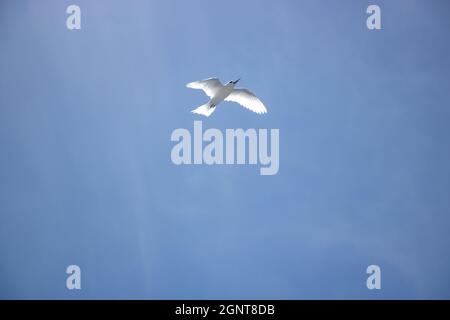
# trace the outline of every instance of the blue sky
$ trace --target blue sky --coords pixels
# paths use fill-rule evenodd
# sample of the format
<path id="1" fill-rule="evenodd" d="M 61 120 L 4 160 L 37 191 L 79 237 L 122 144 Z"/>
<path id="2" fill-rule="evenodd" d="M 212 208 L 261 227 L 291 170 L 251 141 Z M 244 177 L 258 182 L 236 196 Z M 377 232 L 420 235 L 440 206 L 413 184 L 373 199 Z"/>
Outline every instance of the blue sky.
<path id="1" fill-rule="evenodd" d="M 450 298 L 449 254 L 450 202 L 450 115 L 448 15 L 450 4 L 446 1 L 185 1 L 10 1 L 0 3 L 0 298 L 83 299 L 98 298 L 174 299 L 233 298 L 335 299 Z M 258 166 L 175 166 L 170 160 L 172 130 L 179 128 L 191 129 L 199 118 L 205 128 L 280 128 L 280 172 L 274 176 L 260 176 Z M 270 113 L 260 116 L 226 102 L 207 120 L 188 112 L 207 101 L 203 93 L 185 88 L 185 83 L 217 75 L 223 82 L 241 77 L 240 85 L 250 88 L 264 101 Z M 74 2 L 82 8 L 82 30 L 70 31 L 65 27 L 66 7 Z M 67 265 L 78 264 L 82 271 L 82 290 L 68 291 L 65 286 Z M 382 31 L 369 31 L 366 27 L 366 7 L 378 3 L 382 12 Z M 382 268 L 382 290 L 366 289 L 366 268 L 373 263 Z"/>

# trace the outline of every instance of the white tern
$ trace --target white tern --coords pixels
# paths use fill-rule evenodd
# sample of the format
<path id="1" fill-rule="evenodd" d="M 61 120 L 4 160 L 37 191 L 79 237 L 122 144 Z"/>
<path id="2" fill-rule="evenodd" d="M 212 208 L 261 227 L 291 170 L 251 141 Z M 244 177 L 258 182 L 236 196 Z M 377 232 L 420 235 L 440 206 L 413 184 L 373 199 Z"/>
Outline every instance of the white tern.
<path id="1" fill-rule="evenodd" d="M 236 84 L 240 79 L 233 81 L 229 81 L 225 86 L 216 78 L 208 78 L 208 79 L 192 82 L 186 85 L 188 88 L 199 89 L 203 90 L 210 99 L 207 103 L 191 111 L 194 113 L 203 115 L 209 117 L 215 110 L 218 104 L 219 104 L 223 101 L 228 101 L 235 102 L 252 111 L 259 114 L 263 114 L 267 112 L 267 110 L 263 103 L 252 93 L 246 89 L 236 89 L 234 88 Z"/>

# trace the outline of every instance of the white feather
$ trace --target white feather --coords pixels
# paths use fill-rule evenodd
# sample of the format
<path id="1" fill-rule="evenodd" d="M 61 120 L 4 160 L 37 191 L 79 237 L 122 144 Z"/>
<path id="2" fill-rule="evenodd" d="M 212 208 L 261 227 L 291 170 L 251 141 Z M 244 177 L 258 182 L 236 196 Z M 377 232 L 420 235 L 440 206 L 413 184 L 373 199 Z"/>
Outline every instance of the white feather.
<path id="1" fill-rule="evenodd" d="M 206 95 L 210 98 L 211 98 L 218 93 L 223 86 L 220 81 L 216 78 L 208 78 L 208 79 L 192 82 L 185 85 L 189 88 L 196 89 L 200 89 L 204 91 Z"/>
<path id="2" fill-rule="evenodd" d="M 208 117 L 214 112 L 215 108 L 210 108 L 208 104 L 205 104 L 191 111 L 193 113 L 200 114 L 205 116 Z"/>
<path id="3" fill-rule="evenodd" d="M 267 110 L 263 103 L 252 93 L 246 89 L 234 89 L 225 99 L 225 101 L 230 101 L 235 102 L 252 111 L 256 113 L 261 114 L 267 113 Z"/>

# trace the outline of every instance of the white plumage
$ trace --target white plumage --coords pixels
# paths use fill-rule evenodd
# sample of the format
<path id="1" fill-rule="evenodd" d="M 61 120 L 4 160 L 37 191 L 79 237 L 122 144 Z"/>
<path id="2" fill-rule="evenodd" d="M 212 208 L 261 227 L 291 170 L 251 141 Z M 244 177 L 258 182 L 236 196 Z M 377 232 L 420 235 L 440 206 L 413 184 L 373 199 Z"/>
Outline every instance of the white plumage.
<path id="1" fill-rule="evenodd" d="M 263 114 L 267 112 L 267 110 L 263 103 L 251 92 L 246 89 L 235 89 L 235 84 L 240 80 L 230 81 L 225 85 L 222 85 L 218 78 L 208 78 L 208 79 L 192 82 L 187 84 L 187 88 L 199 89 L 203 90 L 210 99 L 209 102 L 191 111 L 194 113 L 200 114 L 208 117 L 213 113 L 217 105 L 223 101 L 228 101 L 235 102 L 252 111 L 259 114 Z"/>

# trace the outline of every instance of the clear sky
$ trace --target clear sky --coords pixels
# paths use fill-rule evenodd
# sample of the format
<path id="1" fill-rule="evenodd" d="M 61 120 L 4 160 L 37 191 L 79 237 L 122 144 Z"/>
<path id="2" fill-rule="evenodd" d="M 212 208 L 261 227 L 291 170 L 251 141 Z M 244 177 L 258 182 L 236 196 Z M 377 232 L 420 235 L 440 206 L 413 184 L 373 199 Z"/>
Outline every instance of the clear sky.
<path id="1" fill-rule="evenodd" d="M 30 1 L 2 0 L 0 4 L 0 298 L 143 298 L 247 298 L 324 299 L 347 298 L 450 298 L 450 143 L 450 83 L 449 2 L 417 0 L 375 1 L 197 1 Z M 201 119 L 205 128 L 280 128 L 280 170 L 276 176 L 259 176 L 259 166 L 175 166 L 170 160 L 172 130 L 179 128 L 193 129 L 193 121 Z M 262 117 L 231 103 L 222 103 L 209 119 L 188 112 L 207 101 L 204 93 L 185 88 L 185 83 L 213 76 L 225 81 L 242 77 L 240 84 L 256 93 L 270 110 Z M 78 264 L 82 271 L 82 290 L 68 291 L 65 286 L 67 265 Z M 366 27 L 367 5 L 379 4 L 382 14 L 382 31 L 369 31 Z M 81 31 L 66 29 L 66 6 L 78 3 L 82 13 Z M 366 289 L 366 268 L 375 263 L 382 269 L 382 290 Z"/>

